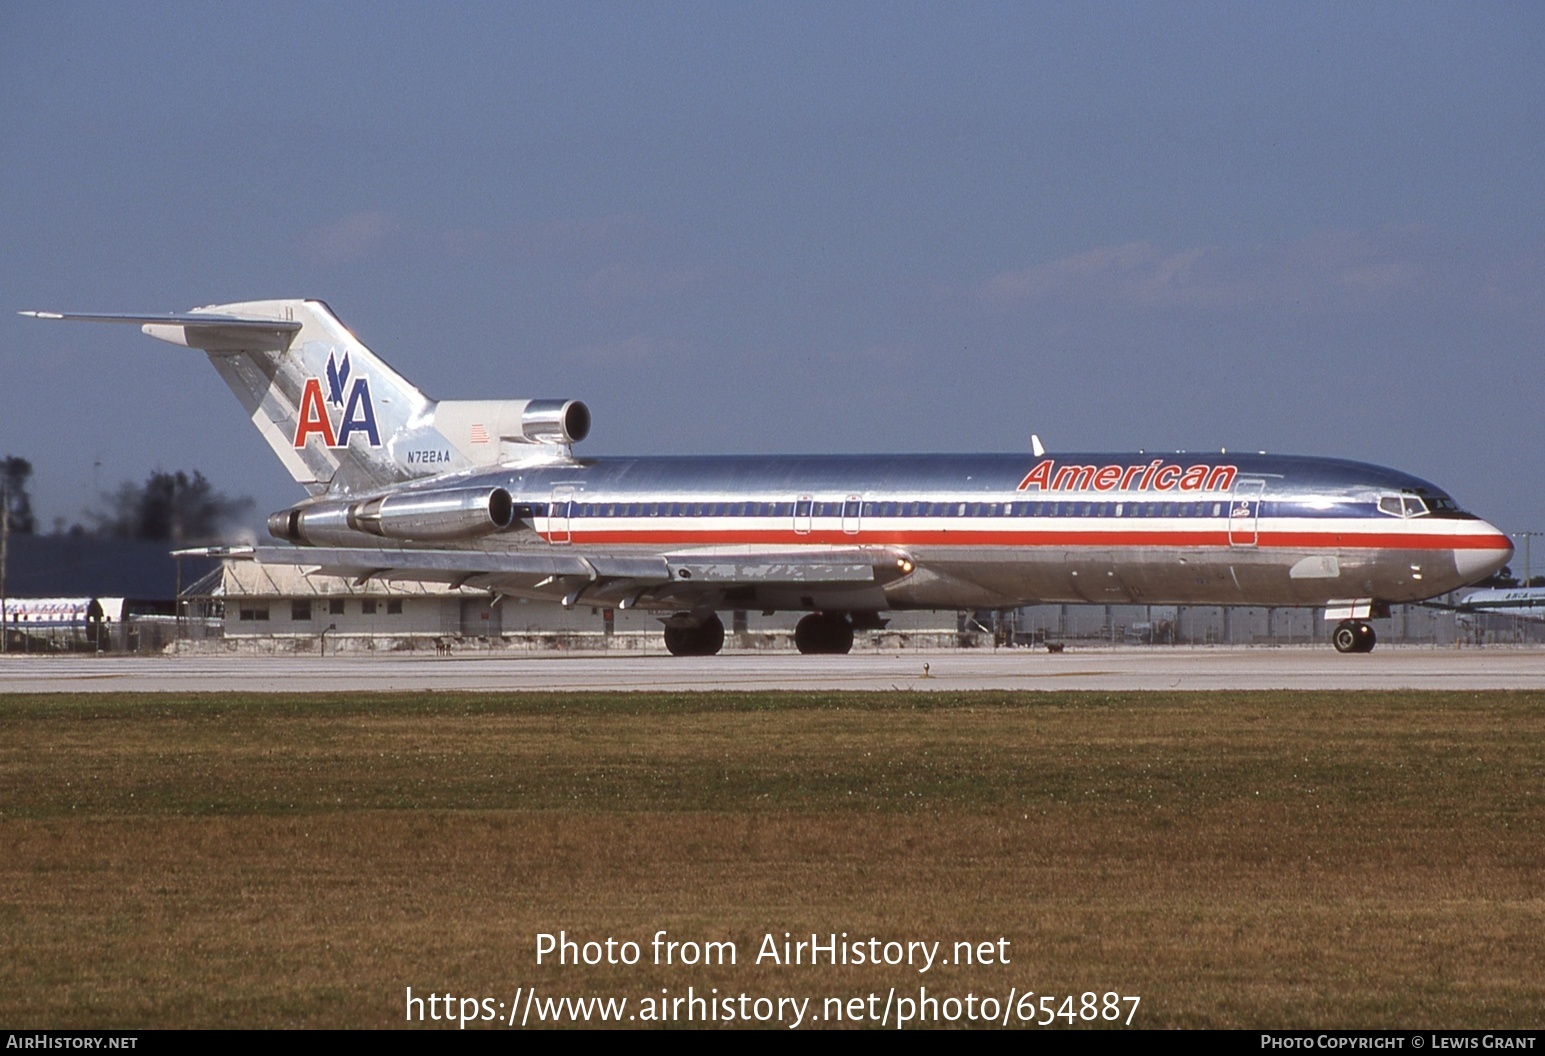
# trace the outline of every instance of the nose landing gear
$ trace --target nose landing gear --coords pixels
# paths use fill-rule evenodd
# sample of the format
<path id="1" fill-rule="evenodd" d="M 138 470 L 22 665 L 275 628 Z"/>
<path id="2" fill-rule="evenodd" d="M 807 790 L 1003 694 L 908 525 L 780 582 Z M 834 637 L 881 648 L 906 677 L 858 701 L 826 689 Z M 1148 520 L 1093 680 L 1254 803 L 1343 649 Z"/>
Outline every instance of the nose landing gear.
<path id="1" fill-rule="evenodd" d="M 1360 621 L 1346 620 L 1337 624 L 1332 634 L 1332 644 L 1337 651 L 1343 653 L 1367 653 L 1372 651 L 1376 643 L 1376 635 L 1372 626 Z"/>

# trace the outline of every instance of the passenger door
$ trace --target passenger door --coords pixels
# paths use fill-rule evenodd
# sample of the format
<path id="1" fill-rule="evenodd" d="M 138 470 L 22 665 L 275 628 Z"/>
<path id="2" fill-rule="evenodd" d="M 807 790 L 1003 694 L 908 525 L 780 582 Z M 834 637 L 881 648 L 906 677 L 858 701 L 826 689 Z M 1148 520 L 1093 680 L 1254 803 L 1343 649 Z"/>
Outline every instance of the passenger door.
<path id="1" fill-rule="evenodd" d="M 1231 547 L 1252 547 L 1258 544 L 1258 523 L 1265 481 L 1260 479 L 1241 478 L 1236 480 L 1228 507 L 1228 542 Z"/>
<path id="2" fill-rule="evenodd" d="M 566 544 L 571 542 L 570 514 L 576 488 L 566 485 L 560 485 L 553 488 L 548 515 L 548 525 L 549 541 L 554 544 Z"/>

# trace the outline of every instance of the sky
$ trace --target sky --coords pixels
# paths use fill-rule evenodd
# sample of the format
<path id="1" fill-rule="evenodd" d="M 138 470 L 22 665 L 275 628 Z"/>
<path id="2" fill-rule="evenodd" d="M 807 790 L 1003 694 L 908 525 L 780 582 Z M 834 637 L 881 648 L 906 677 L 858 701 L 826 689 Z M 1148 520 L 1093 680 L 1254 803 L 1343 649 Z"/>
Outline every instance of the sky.
<path id="1" fill-rule="evenodd" d="M 109 490 L 156 470 L 201 470 L 222 492 L 256 499 L 254 522 L 302 497 L 203 357 L 122 328 L 35 322 L 16 310 L 177 311 L 204 304 L 300 295 L 325 299 L 361 340 L 434 398 L 583 398 L 596 419 L 584 455 L 1028 450 L 1034 432 L 1051 452 L 1242 449 L 1355 458 L 1425 476 L 1507 532 L 1545 531 L 1545 378 L 1545 6 L 1537 3 L 387 3 L 0 3 L 0 452 L 31 459 L 40 522 L 83 520 Z"/>

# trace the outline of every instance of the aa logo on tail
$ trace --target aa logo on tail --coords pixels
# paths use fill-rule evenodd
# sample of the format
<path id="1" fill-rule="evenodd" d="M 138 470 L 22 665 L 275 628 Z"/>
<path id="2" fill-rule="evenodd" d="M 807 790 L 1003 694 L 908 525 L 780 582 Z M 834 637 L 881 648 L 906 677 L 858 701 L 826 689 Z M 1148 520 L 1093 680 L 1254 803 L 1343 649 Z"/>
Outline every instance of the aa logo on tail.
<path id="1" fill-rule="evenodd" d="M 340 363 L 331 352 L 326 367 L 327 394 L 324 398 L 321 379 L 314 377 L 307 379 L 304 386 L 293 444 L 296 449 L 303 448 L 312 434 L 320 436 L 327 448 L 345 448 L 355 433 L 362 433 L 370 447 L 380 447 L 381 443 L 367 376 L 359 376 L 349 385 L 351 371 L 348 353 L 344 354 Z M 342 408 L 342 415 L 335 430 L 332 419 L 332 409 Z"/>

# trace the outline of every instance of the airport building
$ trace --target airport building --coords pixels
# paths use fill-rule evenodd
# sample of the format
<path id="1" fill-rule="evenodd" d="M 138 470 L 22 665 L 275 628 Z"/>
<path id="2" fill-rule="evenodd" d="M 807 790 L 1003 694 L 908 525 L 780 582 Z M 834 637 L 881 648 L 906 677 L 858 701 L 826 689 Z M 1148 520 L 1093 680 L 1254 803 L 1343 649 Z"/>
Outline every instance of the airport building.
<path id="1" fill-rule="evenodd" d="M 486 591 L 428 583 L 347 580 L 328 576 L 309 576 L 295 566 L 261 565 L 247 558 L 231 557 L 184 592 L 181 608 L 182 637 L 210 648 L 260 652 L 333 650 L 482 649 L 542 650 L 561 649 L 664 651 L 660 620 L 652 613 L 579 604 L 567 610 L 556 604 L 507 597 L 496 603 Z M 883 632 L 859 634 L 855 649 L 881 649 L 1069 645 L 1101 646 L 1226 645 L 1329 645 L 1330 628 L 1319 609 L 1198 606 L 1042 605 L 1001 612 L 958 613 L 953 611 L 891 612 Z M 1545 641 L 1545 624 L 1506 617 L 1459 618 L 1450 612 L 1413 605 L 1394 607 L 1391 618 L 1377 622 L 1380 642 L 1434 645 Z M 792 631 L 801 613 L 725 612 L 726 649 L 793 649 Z"/>
<path id="2" fill-rule="evenodd" d="M 82 593 L 68 597 L 11 597 L 6 604 L 6 649 L 13 652 L 98 651 L 291 652 L 413 650 L 614 650 L 663 652 L 662 622 L 652 613 L 579 604 L 568 610 L 554 603 L 505 598 L 497 602 L 485 591 L 429 583 L 366 581 L 307 575 L 297 566 L 265 565 L 235 555 L 200 567 L 211 569 L 184 588 L 179 599 L 136 600 Z M 1084 605 L 1035 605 L 1002 612 L 958 613 L 950 610 L 889 613 L 884 631 L 859 633 L 854 649 L 1212 645 L 1329 646 L 1330 627 L 1317 609 L 1200 606 Z M 1545 622 L 1494 615 L 1461 617 L 1451 612 L 1413 605 L 1394 607 L 1391 618 L 1377 622 L 1379 642 L 1438 646 L 1545 642 Z M 793 630 L 801 613 L 724 612 L 727 650 L 793 650 Z M 178 570 L 156 566 L 155 581 L 177 582 Z"/>
<path id="3" fill-rule="evenodd" d="M 331 576 L 307 576 L 300 567 L 263 564 L 233 556 L 184 592 L 181 609 L 190 640 L 221 640 L 233 649 L 253 651 L 307 650 L 324 648 L 346 650 L 457 648 L 664 650 L 660 619 L 651 612 L 579 605 L 566 609 L 556 604 L 509 597 L 496 602 L 487 591 L 429 583 L 370 580 L 363 583 Z M 793 648 L 792 633 L 800 613 L 727 612 L 727 648 Z M 955 612 L 896 613 L 886 634 L 908 635 L 931 648 L 955 644 L 961 623 Z"/>

